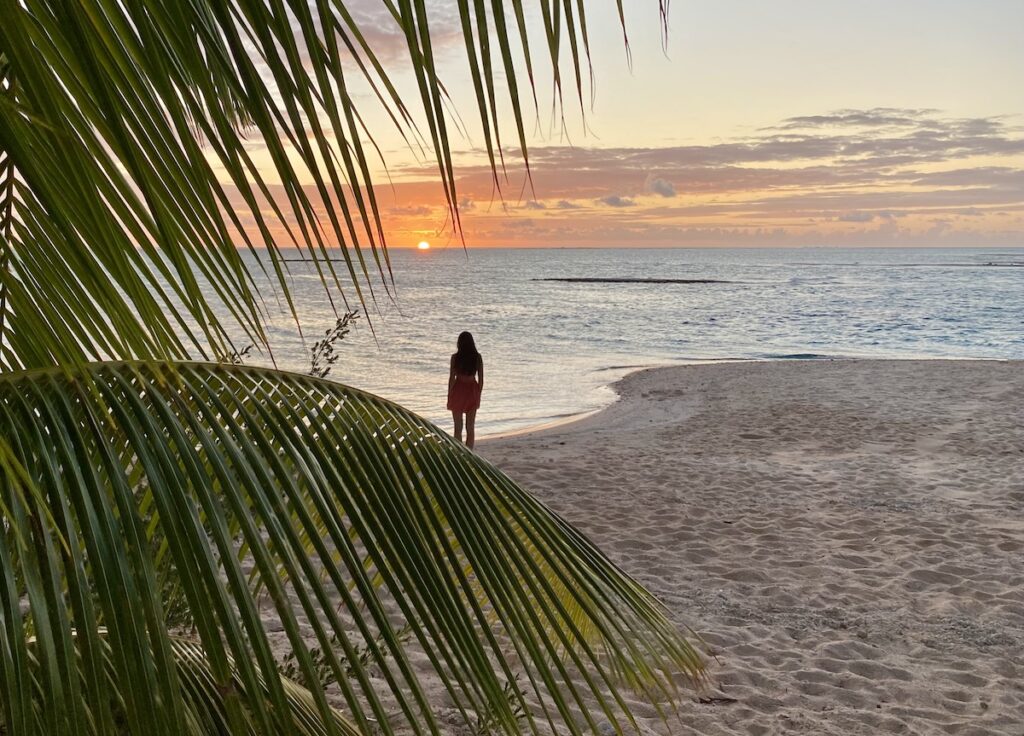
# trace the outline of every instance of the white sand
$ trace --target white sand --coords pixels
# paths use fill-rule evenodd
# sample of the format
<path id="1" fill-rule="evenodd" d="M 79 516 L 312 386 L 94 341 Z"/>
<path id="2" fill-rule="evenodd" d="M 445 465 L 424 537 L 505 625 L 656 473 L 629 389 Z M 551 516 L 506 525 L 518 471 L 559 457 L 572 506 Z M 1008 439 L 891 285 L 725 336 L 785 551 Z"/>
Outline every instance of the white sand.
<path id="1" fill-rule="evenodd" d="M 482 442 L 477 450 L 591 536 L 611 557 L 668 605 L 678 622 L 698 630 L 719 656 L 712 668 L 717 694 L 737 702 L 683 705 L 683 724 L 672 723 L 670 733 L 729 734 L 801 733 L 806 734 L 1024 734 L 1024 363 L 937 361 L 844 361 L 727 364 L 662 368 L 635 373 L 617 384 L 622 400 L 603 412 L 573 424 L 533 434 Z M 661 734 L 665 726 L 652 716 L 646 723 Z"/>

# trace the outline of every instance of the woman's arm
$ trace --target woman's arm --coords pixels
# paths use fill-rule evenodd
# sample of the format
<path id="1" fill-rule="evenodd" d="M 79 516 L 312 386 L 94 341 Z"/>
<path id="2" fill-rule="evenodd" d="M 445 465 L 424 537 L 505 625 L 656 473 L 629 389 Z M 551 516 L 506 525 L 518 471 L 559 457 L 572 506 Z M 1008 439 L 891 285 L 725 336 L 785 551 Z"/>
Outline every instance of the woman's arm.
<path id="1" fill-rule="evenodd" d="M 456 356 L 452 355 L 450 361 L 450 368 L 448 386 L 448 396 L 451 396 L 452 389 L 454 385 L 456 376 L 455 367 L 455 357 Z"/>
<path id="2" fill-rule="evenodd" d="M 479 384 L 481 392 L 482 392 L 484 384 L 484 366 L 482 356 L 478 357 L 478 366 Z"/>

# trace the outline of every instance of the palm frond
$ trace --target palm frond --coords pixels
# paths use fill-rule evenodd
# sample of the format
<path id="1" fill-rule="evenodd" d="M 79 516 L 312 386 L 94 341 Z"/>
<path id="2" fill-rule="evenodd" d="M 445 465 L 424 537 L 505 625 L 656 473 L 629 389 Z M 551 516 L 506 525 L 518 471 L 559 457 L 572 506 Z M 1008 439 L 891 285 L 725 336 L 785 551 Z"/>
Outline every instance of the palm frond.
<path id="1" fill-rule="evenodd" d="M 123 730 L 146 734 L 213 733 L 203 723 L 231 724 L 230 733 L 295 733 L 297 719 L 313 716 L 325 733 L 346 733 L 335 708 L 362 733 L 391 733 L 397 724 L 413 733 L 438 733 L 439 704 L 424 687 L 423 670 L 431 670 L 466 723 L 486 711 L 506 733 L 539 732 L 548 719 L 559 734 L 594 731 L 599 717 L 625 728 L 632 718 L 621 691 L 628 687 L 670 708 L 680 680 L 701 678 L 702 659 L 667 620 L 661 606 L 580 534 L 493 467 L 418 417 L 381 399 L 323 380 L 248 367 L 144 362 L 39 370 L 0 378 L 0 506 L 5 518 L 0 546 L 0 730 L 21 734 L 112 734 Z M 295 710 L 292 685 L 270 676 L 284 651 L 293 653 L 300 682 L 311 685 L 301 713 Z M 186 698 L 200 686 L 224 697 L 215 718 L 197 719 Z M 338 685 L 330 700 L 321 687 L 310 651 L 316 647 Z M 182 649 L 184 631 L 195 631 L 196 647 Z M 199 669 L 182 669 L 190 656 L 202 658 Z M 408 626 L 410 645 L 397 633 Z"/>
<path id="2" fill-rule="evenodd" d="M 258 736 L 261 732 L 251 717 L 253 699 L 266 699 L 267 689 L 261 672 L 256 676 L 261 682 L 260 690 L 253 697 L 233 672 L 225 684 L 217 681 L 199 642 L 172 635 L 170 645 L 176 676 L 181 688 L 180 704 L 183 727 L 180 733 L 185 736 Z M 96 693 L 108 701 L 110 719 L 104 726 L 122 734 L 127 725 L 123 693 L 133 686 L 119 675 L 105 632 L 100 631 L 98 637 L 101 672 L 85 671 L 80 651 L 76 651 L 75 661 L 79 669 L 70 671 L 71 680 L 78 679 L 78 687 L 89 688 L 82 678 L 99 675 L 103 678 Z M 291 719 L 293 732 L 297 736 L 327 736 L 331 733 L 339 733 L 345 736 L 361 736 L 359 732 L 336 711 L 332 713 L 331 726 L 326 726 L 315 705 L 312 694 L 305 688 L 275 672 L 270 676 L 281 681 Z M 27 646 L 28 667 L 36 693 L 40 693 L 40 661 L 36 654 L 40 647 L 38 640 L 30 639 Z M 243 706 L 238 711 L 242 720 L 233 720 L 227 715 L 226 701 L 234 699 Z M 90 707 L 89 713 L 94 717 L 106 715 L 105 708 Z M 95 726 L 81 730 L 87 733 L 103 732 Z M 3 729 L 4 722 L 0 721 L 3 734 L 19 731 Z M 234 664 L 228 663 L 234 672 Z"/>
<path id="3" fill-rule="evenodd" d="M 21 734 L 393 733 L 395 723 L 414 733 L 438 733 L 438 705 L 424 687 L 422 671 L 431 670 L 460 716 L 517 733 L 522 713 L 529 732 L 594 730 L 597 716 L 622 725 L 632 718 L 620 691 L 628 685 L 656 703 L 672 703 L 678 673 L 699 679 L 702 660 L 667 621 L 659 605 L 576 531 L 487 464 L 405 410 L 337 384 L 264 370 L 166 361 L 227 356 L 237 331 L 266 348 L 266 311 L 240 246 L 255 252 L 291 306 L 282 246 L 297 245 L 314 261 L 328 295 L 345 283 L 361 306 L 389 287 L 390 268 L 364 140 L 372 140 L 346 74 L 363 79 L 404 136 L 429 142 L 456 227 L 458 197 L 441 82 L 425 0 L 381 0 L 407 44 L 422 109 L 417 115 L 403 101 L 344 0 L 183 0 L 179 2 L 0 0 L 0 600 L 0 732 Z M 514 49 L 521 49 L 536 100 L 523 2 L 472 1 L 458 6 L 485 139 L 497 183 L 502 154 L 496 63 L 500 62 L 522 153 L 526 154 Z M 590 53 L 581 0 L 539 0 L 558 97 L 564 45 L 582 103 L 581 61 Z M 275 674 L 281 655 L 290 655 L 305 688 Z M 336 273 L 328 249 L 342 247 L 345 269 Z M 326 668 L 336 685 L 329 693 L 317 680 Z M 258 165 L 250 150 L 255 142 L 271 163 Z M 95 363 L 113 357 L 144 362 Z"/>
<path id="4" fill-rule="evenodd" d="M 375 145 L 352 84 L 366 85 L 404 136 L 425 137 L 438 162 L 438 181 L 458 228 L 456 178 L 443 88 L 432 44 L 432 12 L 424 0 L 380 0 L 405 41 L 421 105 L 418 114 L 402 99 L 345 0 L 248 0 L 127 3 L 114 0 L 0 0 L 0 158 L 9 186 L 4 191 L 6 230 L 0 233 L 0 287 L 6 296 L 0 324 L 0 371 L 107 359 L 217 357 L 233 352 L 229 334 L 266 347 L 265 308 L 240 247 L 262 254 L 256 267 L 268 269 L 295 319 L 281 247 L 299 246 L 316 265 L 329 299 L 338 290 L 348 310 L 347 290 L 361 307 L 391 288 L 390 267 L 366 144 Z M 516 73 L 523 57 L 536 100 L 524 4 L 460 0 L 459 13 L 487 151 L 499 185 L 503 133 L 497 103 L 508 100 L 521 153 L 526 157 L 526 138 Z M 562 62 L 571 67 L 582 104 L 581 64 L 590 50 L 581 0 L 538 0 L 545 22 L 544 39 L 560 100 Z M 327 249 L 339 246 L 346 266 L 338 273 Z M 254 144 L 263 150 L 259 163 L 250 152 Z M 505 89 L 495 82 L 499 65 Z"/>

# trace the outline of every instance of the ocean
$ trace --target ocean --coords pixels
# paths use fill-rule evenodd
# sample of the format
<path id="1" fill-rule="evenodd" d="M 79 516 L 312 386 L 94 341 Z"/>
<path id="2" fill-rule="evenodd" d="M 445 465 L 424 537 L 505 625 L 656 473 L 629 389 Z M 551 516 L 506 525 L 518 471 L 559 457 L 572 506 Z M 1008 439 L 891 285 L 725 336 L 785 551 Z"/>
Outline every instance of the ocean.
<path id="1" fill-rule="evenodd" d="M 1024 359 L 1024 249 L 476 249 L 449 247 L 427 251 L 393 249 L 394 299 L 388 297 L 379 278 L 374 281 L 375 302 L 337 349 L 340 356 L 329 377 L 398 402 L 446 428 L 452 421 L 445 409 L 448 361 L 459 331 L 471 330 L 485 361 L 486 385 L 478 421 L 478 434 L 502 434 L 600 408 L 615 399 L 609 384 L 636 367 L 721 360 L 778 360 L 848 358 L 957 358 Z M 279 368 L 308 372 L 311 344 L 335 323 L 330 302 L 312 266 L 291 261 L 291 284 L 306 337 L 304 342 L 284 309 L 271 315 L 270 339 Z M 577 282 L 544 279 L 626 279 L 697 280 L 705 283 Z M 267 355 L 254 355 L 247 362 L 268 363 Z"/>

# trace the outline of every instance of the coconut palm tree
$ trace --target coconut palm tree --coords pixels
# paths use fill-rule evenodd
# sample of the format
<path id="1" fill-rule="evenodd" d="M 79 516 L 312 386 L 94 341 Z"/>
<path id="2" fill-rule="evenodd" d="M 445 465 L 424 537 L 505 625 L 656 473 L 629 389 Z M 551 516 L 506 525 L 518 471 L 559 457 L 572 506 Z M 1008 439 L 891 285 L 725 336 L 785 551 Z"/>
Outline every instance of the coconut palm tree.
<path id="1" fill-rule="evenodd" d="M 327 289 L 362 305 L 388 297 L 390 267 L 371 176 L 367 127 L 352 84 L 370 91 L 398 128 L 436 154 L 439 182 L 458 223 L 445 94 L 431 47 L 431 17 L 424 0 L 380 0 L 379 9 L 407 46 L 421 110 L 414 115 L 377 57 L 350 0 L 0 0 L 0 588 L 0 734 L 304 734 L 439 733 L 442 710 L 481 731 L 583 733 L 602 721 L 627 729 L 633 720 L 622 689 L 632 688 L 670 714 L 680 680 L 701 678 L 702 659 L 668 622 L 661 606 L 581 534 L 490 465 L 402 407 L 335 382 L 228 362 L 240 338 L 268 349 L 265 306 L 255 278 L 263 268 L 291 309 L 284 246 L 301 248 Z M 535 61 L 527 33 L 527 13 L 539 10 L 545 57 L 560 93 L 563 64 L 578 95 L 588 47 L 583 2 L 458 0 L 457 10 L 491 164 L 500 159 L 499 101 L 512 109 L 513 132 L 526 156 L 518 79 L 521 64 L 533 82 Z M 329 256 L 335 246 L 345 259 L 340 270 Z"/>

